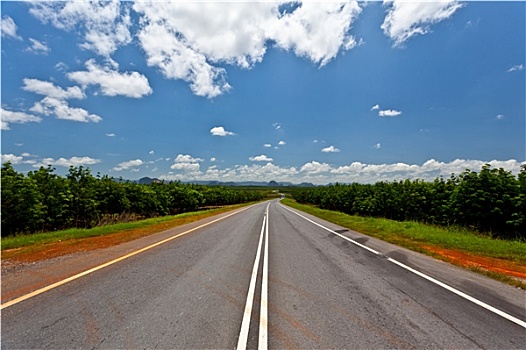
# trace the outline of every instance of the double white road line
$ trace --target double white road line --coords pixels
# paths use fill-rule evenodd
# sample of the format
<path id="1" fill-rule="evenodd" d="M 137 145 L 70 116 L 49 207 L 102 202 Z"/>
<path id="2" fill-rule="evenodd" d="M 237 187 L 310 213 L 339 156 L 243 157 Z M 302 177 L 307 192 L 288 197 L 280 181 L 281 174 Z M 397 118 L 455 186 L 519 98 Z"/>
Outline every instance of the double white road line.
<path id="1" fill-rule="evenodd" d="M 238 340 L 237 349 L 245 350 L 247 346 L 251 317 L 253 306 L 256 283 L 261 257 L 262 246 L 264 241 L 263 249 L 264 253 L 263 262 L 261 299 L 260 304 L 259 334 L 258 343 L 258 349 L 268 349 L 268 261 L 268 241 L 269 203 L 266 208 L 265 214 L 262 225 L 258 247 L 253 268 L 243 316 L 240 333 Z"/>

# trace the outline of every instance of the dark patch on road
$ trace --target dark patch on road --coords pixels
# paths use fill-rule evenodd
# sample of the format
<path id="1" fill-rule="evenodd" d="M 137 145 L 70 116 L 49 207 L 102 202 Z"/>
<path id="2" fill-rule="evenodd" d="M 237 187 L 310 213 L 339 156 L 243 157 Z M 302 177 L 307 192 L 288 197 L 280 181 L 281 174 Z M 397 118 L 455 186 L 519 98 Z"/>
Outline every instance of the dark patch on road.
<path id="1" fill-rule="evenodd" d="M 400 251 L 392 251 L 388 253 L 387 256 L 402 263 L 406 263 L 408 262 L 408 258 L 406 254 Z"/>
<path id="2" fill-rule="evenodd" d="M 354 238 L 353 240 L 361 244 L 365 244 L 369 239 L 369 237 L 357 237 L 359 238 Z"/>

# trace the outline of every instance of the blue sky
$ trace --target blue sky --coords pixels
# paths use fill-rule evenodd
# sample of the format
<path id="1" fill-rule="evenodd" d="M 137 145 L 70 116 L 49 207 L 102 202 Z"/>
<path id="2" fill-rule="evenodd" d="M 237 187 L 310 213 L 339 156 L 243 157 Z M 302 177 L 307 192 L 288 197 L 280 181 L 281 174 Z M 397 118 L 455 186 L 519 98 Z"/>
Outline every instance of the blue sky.
<path id="1" fill-rule="evenodd" d="M 88 167 L 94 172 L 133 180 L 146 176 L 169 180 L 276 181 L 325 183 L 336 182 L 371 182 L 412 178 L 432 179 L 469 169 L 478 171 L 485 162 L 517 173 L 525 159 L 525 2 L 332 2 L 324 4 L 275 2 L 256 3 L 78 2 L 1 2 L 1 50 L 2 162 L 11 161 L 17 170 L 25 172 L 51 165 L 64 175 L 70 165 Z"/>

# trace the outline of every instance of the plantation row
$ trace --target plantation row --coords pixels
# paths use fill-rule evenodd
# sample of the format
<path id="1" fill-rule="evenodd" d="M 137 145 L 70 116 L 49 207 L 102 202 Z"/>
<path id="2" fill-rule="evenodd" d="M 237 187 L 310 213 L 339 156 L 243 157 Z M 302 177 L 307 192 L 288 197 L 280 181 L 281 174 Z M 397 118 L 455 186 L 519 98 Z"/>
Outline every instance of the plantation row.
<path id="1" fill-rule="evenodd" d="M 523 165 L 518 177 L 502 169 L 493 169 L 487 164 L 479 173 L 467 170 L 458 176 L 453 175 L 448 179 L 439 178 L 432 182 L 425 182 L 421 180 L 392 182 L 379 182 L 373 185 L 359 184 L 355 183 L 348 185 L 339 184 L 297 191 L 292 195 L 298 202 L 313 204 L 325 209 L 340 211 L 352 215 L 380 217 L 401 221 L 417 221 L 444 226 L 454 225 L 491 233 L 492 236 L 511 239 L 516 238 L 526 239 L 526 165 Z"/>
<path id="2" fill-rule="evenodd" d="M 213 186 L 202 186 L 177 182 L 164 183 L 140 184 L 129 182 L 119 182 L 108 176 L 93 176 L 88 168 L 78 167 L 71 167 L 66 177 L 58 176 L 51 167 L 45 168 L 30 172 L 26 176 L 15 171 L 9 162 L 2 165 L 1 180 L 1 222 L 2 236 L 14 235 L 18 233 L 29 233 L 50 231 L 69 228 L 89 228 L 101 223 L 124 217 L 151 217 L 193 211 L 203 207 L 228 205 L 260 200 L 264 197 L 261 192 Z"/>

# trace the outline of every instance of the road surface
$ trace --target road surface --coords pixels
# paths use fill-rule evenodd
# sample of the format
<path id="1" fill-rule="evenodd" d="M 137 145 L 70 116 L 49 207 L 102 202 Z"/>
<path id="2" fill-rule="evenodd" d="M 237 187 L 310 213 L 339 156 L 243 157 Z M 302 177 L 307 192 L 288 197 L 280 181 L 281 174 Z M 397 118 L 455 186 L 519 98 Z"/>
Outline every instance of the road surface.
<path id="1" fill-rule="evenodd" d="M 38 286 L 34 292 L 17 295 L 15 290 L 2 300 L 1 349 L 146 348 L 180 349 L 289 348 L 316 349 L 441 348 L 468 349 L 478 348 L 509 349 L 526 348 L 526 292 L 343 228 L 281 205 L 277 200 L 258 204 L 236 212 L 181 228 L 172 229 L 144 240 L 143 251 L 127 250 L 103 265 L 99 262 L 105 251 L 86 254 L 82 259 L 95 263 L 94 268 L 48 287 Z M 38 265 L 3 275 L 2 289 L 14 286 L 21 290 L 22 279 L 32 275 L 36 280 L 44 274 Z M 75 261 L 73 256 L 55 262 L 71 269 Z"/>

